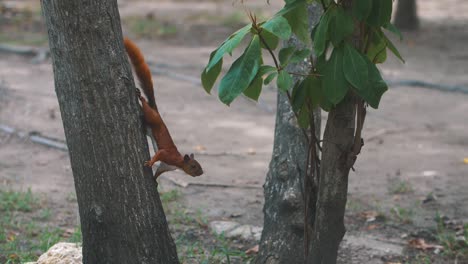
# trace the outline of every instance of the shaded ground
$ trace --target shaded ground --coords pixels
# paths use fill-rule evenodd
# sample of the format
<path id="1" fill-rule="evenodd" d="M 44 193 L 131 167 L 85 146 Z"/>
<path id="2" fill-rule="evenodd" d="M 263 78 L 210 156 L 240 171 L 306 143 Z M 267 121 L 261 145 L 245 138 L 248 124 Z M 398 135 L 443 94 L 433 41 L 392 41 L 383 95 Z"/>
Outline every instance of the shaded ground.
<path id="1" fill-rule="evenodd" d="M 164 190 L 177 189 L 181 194 L 177 201 L 190 211 L 176 211 L 180 214 L 195 215 L 199 209 L 204 220 L 194 220 L 200 222 L 227 219 L 258 226 L 262 225 L 263 184 L 272 150 L 276 93 L 273 87 L 264 90 L 259 105 L 239 97 L 230 107 L 223 106 L 214 95 L 207 95 L 199 84 L 198 77 L 212 51 L 233 29 L 224 25 L 243 24 L 242 8 L 236 3 L 237 11 L 233 10 L 230 2 L 189 2 L 185 1 L 149 3 L 141 1 L 119 1 L 125 31 L 130 36 L 146 38 L 137 40 L 149 61 L 154 62 L 159 74 L 155 78 L 158 106 L 179 148 L 185 152 L 194 152 L 204 167 L 204 177 L 189 178 L 177 172 L 168 173 L 160 180 Z M 443 243 L 435 219 L 439 214 L 439 223 L 468 223 L 468 179 L 468 166 L 462 162 L 468 155 L 468 94 L 450 93 L 414 87 L 392 87 L 384 96 L 379 111 L 369 111 L 364 134 L 365 146 L 355 166 L 357 172 L 351 173 L 347 221 L 349 231 L 345 240 L 341 254 L 342 263 L 369 263 L 404 262 L 406 258 L 418 259 L 413 263 L 448 263 L 444 259 L 429 252 L 407 251 L 407 241 L 413 237 L 421 237 L 438 244 Z M 392 58 L 382 68 L 385 78 L 392 80 L 413 79 L 442 84 L 468 86 L 468 57 L 464 51 L 468 38 L 468 6 L 463 0 L 426 1 L 421 5 L 422 29 L 417 33 L 405 33 L 405 40 L 397 45 L 407 62 L 404 66 Z M 74 227 L 78 222 L 72 175 L 67 152 L 35 144 L 20 135 L 11 135 L 0 129 L 0 188 L 29 189 L 43 196 L 53 213 L 50 221 L 65 228 Z M 0 123 L 26 133 L 36 131 L 47 137 L 65 140 L 53 84 L 53 75 L 49 59 L 34 65 L 29 57 L 0 53 Z M 242 250 L 251 246 L 256 242 L 238 241 Z M 252 8 L 258 10 L 265 3 L 255 2 Z M 270 10 L 279 7 L 279 2 L 271 2 Z M 155 33 L 154 27 L 164 29 Z M 265 17 L 270 11 L 262 11 Z M 18 1 L 23 5 L 29 1 Z M 182 227 L 179 232 L 186 233 Z"/>

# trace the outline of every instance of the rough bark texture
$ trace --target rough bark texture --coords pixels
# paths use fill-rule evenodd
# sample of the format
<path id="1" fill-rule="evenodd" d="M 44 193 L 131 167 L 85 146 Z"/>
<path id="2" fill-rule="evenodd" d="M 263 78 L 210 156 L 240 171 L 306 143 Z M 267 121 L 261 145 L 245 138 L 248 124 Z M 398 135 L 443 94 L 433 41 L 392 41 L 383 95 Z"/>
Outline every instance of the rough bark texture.
<path id="1" fill-rule="evenodd" d="M 83 263 L 179 263 L 174 243 L 170 235 L 160 200 L 150 170 L 143 168 L 143 162 L 150 157 L 143 132 L 139 107 L 136 99 L 131 71 L 124 52 L 117 2 L 113 0 L 91 1 L 59 0 L 43 0 L 42 4 L 47 26 L 55 78 L 55 84 L 71 161 L 77 196 L 83 237 Z"/>
<path id="2" fill-rule="evenodd" d="M 297 122 L 287 97 L 283 92 L 278 92 L 274 146 L 272 158 L 264 186 L 265 203 L 264 208 L 264 227 L 260 244 L 260 251 L 255 263 L 281 264 L 286 263 L 291 264 L 304 263 L 304 207 L 302 190 L 308 148 L 306 139 Z M 310 5 L 309 10 L 310 25 L 316 25 L 322 9 L 315 5 Z M 301 63 L 289 66 L 288 71 L 304 73 L 309 73 L 308 63 Z M 320 135 L 320 114 L 318 110 L 314 115 L 317 130 L 316 135 Z M 286 45 L 300 46 L 300 43 L 294 36 Z M 308 219 L 310 227 L 313 219 Z M 315 208 L 309 208 L 313 212 Z"/>
<path id="3" fill-rule="evenodd" d="M 323 138 L 322 157 L 316 214 L 314 224 L 315 226 L 311 243 L 312 248 L 309 263 L 318 264 L 331 264 L 336 263 L 337 254 L 340 243 L 345 233 L 344 218 L 345 209 L 347 198 L 349 168 L 347 164 L 348 156 L 350 152 L 354 141 L 355 119 L 355 104 L 351 95 L 347 95 L 344 100 L 333 109 L 329 113 Z"/>
<path id="4" fill-rule="evenodd" d="M 415 30 L 419 28 L 419 20 L 417 16 L 417 9 L 416 0 L 399 0 L 398 2 L 394 23 L 399 29 L 406 30 Z"/>
<path id="5" fill-rule="evenodd" d="M 320 180 L 318 186 L 318 193 L 313 235 L 311 243 L 311 256 L 308 260 L 308 263 L 315 264 L 334 264 L 337 260 L 338 249 L 346 230 L 344 224 L 345 209 L 347 200 L 349 171 L 351 166 L 350 161 L 356 158 L 352 152 L 355 141 L 356 119 L 356 98 L 350 90 L 341 103 L 337 105 L 329 112 L 323 138 L 320 174 Z M 356 24 L 351 42 L 358 50 L 361 43 L 360 36 L 360 27 Z M 353 0 L 343 0 L 342 3 L 345 9 L 350 9 Z"/>

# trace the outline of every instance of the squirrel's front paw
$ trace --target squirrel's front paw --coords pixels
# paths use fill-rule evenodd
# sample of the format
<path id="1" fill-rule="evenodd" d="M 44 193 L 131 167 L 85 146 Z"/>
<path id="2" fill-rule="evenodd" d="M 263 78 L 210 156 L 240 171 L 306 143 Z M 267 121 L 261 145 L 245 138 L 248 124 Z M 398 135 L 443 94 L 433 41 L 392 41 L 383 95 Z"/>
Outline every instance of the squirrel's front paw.
<path id="1" fill-rule="evenodd" d="M 144 164 L 145 165 L 143 166 L 152 167 L 153 163 L 152 165 L 151 161 L 145 161 Z"/>

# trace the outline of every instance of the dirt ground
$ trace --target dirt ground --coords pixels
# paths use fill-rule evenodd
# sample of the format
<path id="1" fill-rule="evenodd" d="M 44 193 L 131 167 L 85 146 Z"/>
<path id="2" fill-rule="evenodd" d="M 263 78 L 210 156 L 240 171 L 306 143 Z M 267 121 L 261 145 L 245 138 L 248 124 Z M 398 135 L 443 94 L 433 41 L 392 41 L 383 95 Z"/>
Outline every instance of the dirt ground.
<path id="1" fill-rule="evenodd" d="M 263 184 L 271 156 L 274 130 L 276 92 L 273 86 L 265 89 L 258 104 L 240 97 L 228 108 L 220 102 L 215 94 L 207 95 L 199 83 L 199 76 L 212 50 L 231 32 L 233 28 L 218 25 L 224 23 L 222 17 L 243 12 L 240 3 L 213 1 L 196 2 L 184 1 L 119 1 L 125 32 L 132 37 L 136 35 L 125 22 L 125 18 L 150 14 L 177 29 L 174 34 L 137 39 L 148 60 L 159 68 L 155 78 L 157 103 L 176 143 L 183 152 L 194 152 L 203 165 L 205 173 L 202 177 L 189 178 L 178 172 L 167 173 L 159 180 L 164 189 L 178 188 L 183 195 L 181 202 L 189 208 L 201 209 L 209 221 L 234 218 L 240 223 L 262 226 Z M 468 165 L 462 161 L 468 157 L 468 94 L 408 86 L 392 86 L 383 97 L 379 110 L 369 110 L 363 135 L 366 144 L 350 176 L 349 194 L 348 233 L 343 244 L 341 263 L 380 263 L 391 262 L 393 257 L 405 254 L 408 236 L 434 227 L 436 214 L 444 215 L 449 220 L 468 222 Z M 392 57 L 380 67 L 385 78 L 392 81 L 415 80 L 438 84 L 463 86 L 468 90 L 468 57 L 465 46 L 468 42 L 468 2 L 461 0 L 441 1 L 429 0 L 420 5 L 421 28 L 419 32 L 404 32 L 404 40 L 396 43 L 406 61 L 404 65 Z M 0 132 L 0 188 L 31 189 L 46 196 L 59 226 L 76 226 L 78 220 L 74 189 L 68 154 L 61 150 L 36 144 L 18 134 L 7 134 L 3 128 Z M 64 134 L 53 83 L 53 74 L 50 59 L 34 64 L 31 57 L 0 52 L 0 126 L 7 126 L 24 133 L 37 132 L 44 136 L 64 141 Z M 374 227 L 366 221 L 365 212 L 376 212 L 390 219 L 387 225 L 377 221 Z M 282 4 L 278 1 L 270 1 L 271 5 L 261 12 L 266 16 Z M 247 4 L 255 11 L 267 5 L 262 0 Z M 232 16 L 233 20 L 241 24 L 243 20 Z"/>

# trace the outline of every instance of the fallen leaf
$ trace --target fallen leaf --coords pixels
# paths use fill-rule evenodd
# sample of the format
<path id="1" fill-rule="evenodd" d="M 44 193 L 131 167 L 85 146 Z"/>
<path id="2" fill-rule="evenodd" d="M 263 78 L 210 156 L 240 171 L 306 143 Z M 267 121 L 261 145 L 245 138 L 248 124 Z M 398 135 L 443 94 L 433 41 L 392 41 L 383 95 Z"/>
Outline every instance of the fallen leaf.
<path id="1" fill-rule="evenodd" d="M 375 224 L 373 224 L 366 227 L 366 229 L 370 231 L 371 230 L 373 230 L 379 227 L 379 225 Z"/>
<path id="2" fill-rule="evenodd" d="M 75 229 L 71 228 L 66 228 L 68 229 L 65 229 L 62 236 L 65 238 L 68 238 L 72 236 L 72 234 L 76 233 L 75 232 Z"/>
<path id="3" fill-rule="evenodd" d="M 12 234 L 7 236 L 7 241 L 11 241 L 9 242 L 15 241 L 16 237 L 16 236 Z"/>
<path id="4" fill-rule="evenodd" d="M 468 164 L 468 157 L 466 158 L 463 159 L 464 164 Z"/>
<path id="5" fill-rule="evenodd" d="M 430 244 L 426 243 L 424 239 L 420 238 L 417 238 L 410 240 L 408 243 L 410 247 L 423 250 L 432 249 L 443 249 L 443 246 L 434 244 Z"/>
<path id="6" fill-rule="evenodd" d="M 10 260 L 18 260 L 19 258 L 19 256 L 17 254 L 13 253 L 14 254 L 10 254 L 9 257 Z"/>
<path id="7" fill-rule="evenodd" d="M 375 211 L 364 211 L 359 214 L 362 218 L 365 218 L 367 222 L 371 222 L 376 220 L 376 219 L 379 215 L 379 213 Z"/>
<path id="8" fill-rule="evenodd" d="M 248 255 L 257 254 L 259 250 L 259 246 L 258 244 L 253 247 L 245 251 L 246 254 Z"/>

